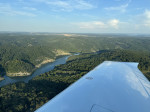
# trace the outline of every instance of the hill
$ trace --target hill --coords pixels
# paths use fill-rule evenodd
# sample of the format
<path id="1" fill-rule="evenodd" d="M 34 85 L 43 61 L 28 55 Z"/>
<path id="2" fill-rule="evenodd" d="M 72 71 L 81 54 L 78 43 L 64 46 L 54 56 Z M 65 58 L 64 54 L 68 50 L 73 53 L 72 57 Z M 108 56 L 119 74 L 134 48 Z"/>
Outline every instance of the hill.
<path id="1" fill-rule="evenodd" d="M 0 67 L 0 75 L 4 75 L 6 74 L 10 76 L 13 76 L 13 74 L 20 75 L 28 75 L 32 72 L 38 67 L 42 64 L 54 61 L 58 56 L 63 55 L 69 55 L 70 53 L 77 52 L 87 53 L 94 52 L 101 50 L 106 50 L 123 49 L 137 51 L 145 52 L 149 52 L 150 50 L 150 38 L 146 37 L 121 35 L 110 35 L 88 34 L 59 34 L 39 33 L 0 33 Z"/>

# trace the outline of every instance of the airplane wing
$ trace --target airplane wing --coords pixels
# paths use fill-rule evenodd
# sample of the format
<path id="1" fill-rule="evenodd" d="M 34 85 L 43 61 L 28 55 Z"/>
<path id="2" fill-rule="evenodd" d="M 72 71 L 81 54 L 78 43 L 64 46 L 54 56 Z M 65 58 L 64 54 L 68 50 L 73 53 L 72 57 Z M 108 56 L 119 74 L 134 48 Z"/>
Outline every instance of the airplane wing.
<path id="1" fill-rule="evenodd" d="M 138 63 L 123 62 L 119 62 L 105 61 L 94 69 L 85 75 L 80 79 L 66 89 L 51 100 L 42 106 L 42 107 L 35 111 L 36 112 L 150 112 L 150 83 L 141 72 L 137 67 Z"/>

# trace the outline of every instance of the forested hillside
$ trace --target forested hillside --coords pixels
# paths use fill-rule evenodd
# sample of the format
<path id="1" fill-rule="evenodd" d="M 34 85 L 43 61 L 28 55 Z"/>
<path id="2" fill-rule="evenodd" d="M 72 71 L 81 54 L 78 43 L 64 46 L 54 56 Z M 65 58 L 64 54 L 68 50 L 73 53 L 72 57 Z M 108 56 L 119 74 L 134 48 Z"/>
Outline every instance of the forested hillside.
<path id="1" fill-rule="evenodd" d="M 89 71 L 93 69 L 93 68 L 101 63 L 106 60 L 120 61 L 131 62 L 139 62 L 139 68 L 147 77 L 150 81 L 150 74 L 149 76 L 150 70 L 150 54 L 148 53 L 142 54 L 144 53 L 139 52 L 124 50 L 105 50 L 100 52 L 99 54 L 94 53 L 90 54 L 84 54 L 77 56 L 73 56 L 69 58 L 66 64 L 58 66 L 53 70 L 49 72 L 40 75 L 29 81 L 29 83 L 17 83 L 8 85 L 0 88 L 0 112 L 5 112 L 3 111 L 12 112 L 32 112 L 38 108 L 52 98 L 71 84 L 84 75 Z"/>
<path id="2" fill-rule="evenodd" d="M 110 35 L 88 34 L 74 34 L 66 35 L 60 34 L 56 34 L 32 33 L 1 33 L 0 36 L 0 75 L 2 75 L 10 73 L 18 73 L 20 72 L 26 74 L 26 75 L 30 73 L 37 67 L 42 63 L 50 62 L 56 59 L 57 56 L 62 55 L 66 55 L 70 53 L 71 52 L 80 52 L 84 53 L 89 52 L 95 52 L 100 50 L 119 49 L 125 49 L 144 52 L 149 52 L 150 50 L 150 38 L 146 37 L 134 37 L 123 35 L 112 36 Z"/>

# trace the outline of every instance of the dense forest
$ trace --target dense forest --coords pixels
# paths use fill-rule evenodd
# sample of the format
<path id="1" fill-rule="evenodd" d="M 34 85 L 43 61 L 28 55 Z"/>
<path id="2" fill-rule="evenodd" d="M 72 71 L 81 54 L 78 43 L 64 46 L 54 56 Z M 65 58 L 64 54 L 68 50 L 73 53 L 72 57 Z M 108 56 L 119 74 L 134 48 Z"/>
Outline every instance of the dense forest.
<path id="1" fill-rule="evenodd" d="M 150 38 L 147 37 L 122 35 L 111 35 L 89 34 L 71 34 L 67 35 L 63 34 L 35 33 L 0 33 L 0 76 L 4 75 L 8 73 L 19 73 L 17 72 L 29 73 L 33 72 L 37 66 L 38 65 L 44 61 L 52 59 L 53 60 L 54 60 L 60 55 L 66 55 L 67 53 L 78 52 L 86 53 L 95 52 L 100 50 L 121 49 L 131 50 L 145 52 L 149 52 L 150 50 Z"/>
<path id="2" fill-rule="evenodd" d="M 80 55 L 77 56 L 73 56 L 69 58 L 66 64 L 55 67 L 55 69 L 49 72 L 40 75 L 29 81 L 29 83 L 17 83 L 8 85 L 0 88 L 0 112 L 31 112 L 35 110 L 59 93 L 71 84 L 77 80 L 95 67 L 101 63 L 106 60 L 120 61 L 129 62 L 139 62 L 139 68 L 146 76 L 150 81 L 150 54 L 148 53 L 143 54 L 143 53 L 137 51 L 125 50 L 103 50 L 97 53 L 84 53 Z"/>

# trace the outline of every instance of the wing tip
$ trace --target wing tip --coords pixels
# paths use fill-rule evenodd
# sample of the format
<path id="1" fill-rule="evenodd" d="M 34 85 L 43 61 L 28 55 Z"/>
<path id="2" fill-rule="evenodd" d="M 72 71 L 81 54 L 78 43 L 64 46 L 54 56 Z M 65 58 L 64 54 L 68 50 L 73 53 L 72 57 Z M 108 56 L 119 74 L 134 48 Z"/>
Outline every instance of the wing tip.
<path id="1" fill-rule="evenodd" d="M 125 62 L 113 61 L 104 61 L 103 63 L 107 64 L 118 63 L 123 63 L 128 65 L 134 67 L 138 68 L 139 63 L 137 62 Z"/>

